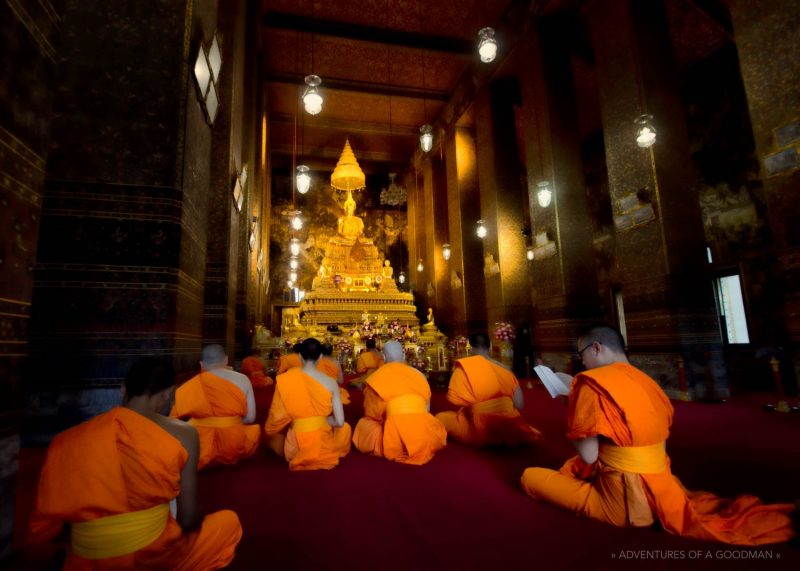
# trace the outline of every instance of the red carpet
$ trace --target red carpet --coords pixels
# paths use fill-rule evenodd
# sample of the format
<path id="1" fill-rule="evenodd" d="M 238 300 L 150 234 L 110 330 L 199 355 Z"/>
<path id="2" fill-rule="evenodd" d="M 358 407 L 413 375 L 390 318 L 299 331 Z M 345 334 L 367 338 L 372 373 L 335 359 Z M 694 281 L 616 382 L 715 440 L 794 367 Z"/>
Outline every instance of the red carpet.
<path id="1" fill-rule="evenodd" d="M 426 570 L 639 569 L 715 568 L 734 569 L 800 569 L 800 547 L 787 545 L 745 548 L 676 537 L 658 529 L 618 529 L 531 500 L 520 491 L 519 479 L 525 467 L 536 465 L 557 468 L 573 451 L 565 436 L 565 405 L 549 398 L 542 387 L 526 390 L 526 418 L 545 433 L 546 441 L 538 447 L 507 450 L 482 450 L 451 443 L 424 467 L 405 466 L 360 454 L 355 448 L 333 471 L 291 473 L 285 463 L 264 449 L 238 466 L 213 468 L 200 473 L 200 499 L 207 512 L 227 507 L 239 513 L 245 532 L 231 569 L 245 570 L 266 569 Z M 800 415 L 762 412 L 761 398 L 739 397 L 724 404 L 675 403 L 676 414 L 668 449 L 674 472 L 689 489 L 704 489 L 724 495 L 753 493 L 768 501 L 791 501 L 800 494 L 797 483 L 800 470 Z M 32 466 L 41 455 L 24 452 L 18 501 L 22 506 L 30 502 Z M 352 427 L 361 413 L 361 392 L 351 391 L 354 403 L 344 408 Z M 257 390 L 260 422 L 264 420 L 273 389 Z M 434 393 L 433 411 L 448 409 L 443 392 Z"/>

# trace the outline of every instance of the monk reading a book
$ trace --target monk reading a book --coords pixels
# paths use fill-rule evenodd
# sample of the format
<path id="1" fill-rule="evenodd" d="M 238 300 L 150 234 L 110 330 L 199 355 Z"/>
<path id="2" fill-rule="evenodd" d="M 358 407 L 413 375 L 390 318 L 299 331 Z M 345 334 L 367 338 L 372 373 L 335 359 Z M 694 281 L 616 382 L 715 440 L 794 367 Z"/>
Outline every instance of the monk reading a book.
<path id="1" fill-rule="evenodd" d="M 174 389 L 174 373 L 169 362 L 148 356 L 134 364 L 125 380 L 122 405 L 59 434 L 50 445 L 40 479 L 35 509 L 30 522 L 30 540 L 35 543 L 46 542 L 57 537 L 65 524 L 69 524 L 70 544 L 64 570 L 159 569 L 186 571 L 221 569 L 230 563 L 243 531 L 236 514 L 228 509 L 204 517 L 196 501 L 197 464 L 199 453 L 198 433 L 192 426 L 159 414 L 167 404 Z"/>
<path id="2" fill-rule="evenodd" d="M 256 414 L 255 400 L 251 383 L 247 377 L 227 367 L 228 359 L 222 346 L 213 344 L 205 347 L 202 352 L 201 372 L 178 388 L 175 394 L 175 402 L 170 415 L 187 421 L 198 429 L 200 440 L 200 451 L 199 468 L 215 464 L 232 464 L 255 453 L 260 439 L 260 428 L 253 424 Z"/>
<path id="3" fill-rule="evenodd" d="M 359 451 L 403 463 L 419 465 L 427 463 L 435 453 L 446 445 L 447 434 L 442 424 L 430 414 L 430 387 L 426 378 L 417 370 L 405 364 L 405 357 L 402 345 L 396 341 L 390 341 L 385 344 L 383 351 L 386 363 L 367 379 L 364 391 L 364 417 L 359 420 L 354 433 L 353 442 Z"/>
<path id="4" fill-rule="evenodd" d="M 344 415 L 339 388 L 335 380 L 320 371 L 317 365 L 322 350 L 320 342 L 314 338 L 308 338 L 301 344 L 300 353 L 303 363 L 302 368 L 294 368 L 278 376 L 274 395 L 264 429 L 270 448 L 277 454 L 288 461 L 290 470 L 296 471 L 305 470 L 330 469 L 336 466 L 341 458 L 347 455 L 351 446 L 351 426 L 344 422 Z"/>
<path id="5" fill-rule="evenodd" d="M 484 333 L 475 333 L 468 338 L 474 355 L 456 361 L 449 384 L 447 400 L 462 407 L 456 412 L 449 411 L 439 413 L 435 416 L 445 427 L 449 437 L 474 446 L 497 445 L 511 445 L 536 442 L 542 438 L 541 432 L 526 423 L 518 411 L 524 409 L 524 397 L 518 381 L 514 374 L 500 363 L 489 357 L 490 340 Z"/>
<path id="6" fill-rule="evenodd" d="M 578 340 L 578 354 L 588 370 L 576 376 L 569 393 L 568 434 L 579 454 L 566 462 L 559 471 L 542 468 L 527 468 L 522 477 L 522 484 L 526 492 L 534 498 L 552 503 L 579 514 L 619 526 L 648 526 L 657 521 L 668 531 L 678 535 L 742 545 L 758 545 L 785 541 L 794 536 L 789 514 L 795 507 L 791 504 L 764 505 L 754 496 L 741 496 L 732 500 L 722 499 L 710 493 L 687 491 L 672 473 L 665 449 L 674 410 L 659 385 L 644 373 L 629 364 L 620 332 L 607 325 L 590 327 Z"/>

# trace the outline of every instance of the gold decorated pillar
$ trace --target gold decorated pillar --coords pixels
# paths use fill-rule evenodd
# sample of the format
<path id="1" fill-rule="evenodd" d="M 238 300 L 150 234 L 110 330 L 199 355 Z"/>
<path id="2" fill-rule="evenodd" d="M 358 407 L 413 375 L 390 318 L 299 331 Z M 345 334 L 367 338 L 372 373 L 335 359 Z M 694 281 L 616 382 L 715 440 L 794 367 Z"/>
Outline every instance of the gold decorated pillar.
<path id="1" fill-rule="evenodd" d="M 542 35 L 533 30 L 522 42 L 519 52 L 526 168 L 534 259 L 529 263 L 535 316 L 534 335 L 539 351 L 572 354 L 576 332 L 582 325 L 595 320 L 601 315 L 593 247 L 593 224 L 589 213 L 580 152 L 575 92 L 570 61 L 570 51 L 561 38 L 572 37 L 565 25 L 549 21 L 541 26 Z"/>
<path id="2" fill-rule="evenodd" d="M 503 80 L 491 84 L 478 95 L 476 102 L 477 165 L 480 188 L 481 219 L 485 222 L 487 234 L 483 241 L 483 276 L 485 280 L 487 319 L 491 328 L 496 321 L 508 320 L 516 324 L 529 319 L 531 310 L 528 282 L 525 238 L 523 234 L 525 199 L 520 177 L 521 172 L 515 127 L 515 107 L 518 103 L 518 89 L 515 83 Z"/>
<path id="3" fill-rule="evenodd" d="M 463 324 L 467 332 L 486 330 L 485 295 L 485 283 L 483 275 L 483 244 L 475 233 L 475 225 L 480 216 L 480 205 L 476 161 L 477 152 L 474 131 L 470 126 L 457 126 L 445 141 L 445 167 L 447 185 L 446 189 L 449 236 L 452 254 L 448 266 L 448 279 L 450 283 L 450 318 L 453 324 Z"/>
<path id="4" fill-rule="evenodd" d="M 614 257 L 611 279 L 617 292 L 616 308 L 623 310 L 628 343 L 632 352 L 651 375 L 677 387 L 676 355 L 692 352 L 711 352 L 712 359 L 718 358 L 721 343 L 710 283 L 705 276 L 705 244 L 695 178 L 690 157 L 687 131 L 677 75 L 672 56 L 665 9 L 661 1 L 639 2 L 612 0 L 597 0 L 589 6 L 588 16 L 591 38 L 595 53 L 598 85 L 615 240 Z M 641 148 L 637 145 L 635 119 L 645 113 L 652 114 L 657 136 L 654 146 Z M 726 382 L 720 366 L 715 373 L 719 386 Z"/>
<path id="5" fill-rule="evenodd" d="M 800 202 L 797 195 L 800 177 L 796 158 L 794 168 L 780 170 L 773 167 L 778 157 L 800 153 L 800 140 L 783 134 L 796 127 L 800 113 L 800 85 L 796 79 L 800 74 L 800 47 L 797 30 L 800 25 L 800 4 L 792 0 L 765 1 L 761 0 L 731 0 L 729 4 L 735 39 L 760 168 L 760 174 L 764 187 L 770 228 L 777 252 L 770 270 L 775 279 L 771 281 L 776 295 L 764 295 L 758 317 L 760 327 L 754 333 L 752 341 L 764 345 L 794 347 L 794 363 L 800 379 L 800 354 L 796 349 L 800 341 L 800 231 L 797 222 L 800 217 Z"/>

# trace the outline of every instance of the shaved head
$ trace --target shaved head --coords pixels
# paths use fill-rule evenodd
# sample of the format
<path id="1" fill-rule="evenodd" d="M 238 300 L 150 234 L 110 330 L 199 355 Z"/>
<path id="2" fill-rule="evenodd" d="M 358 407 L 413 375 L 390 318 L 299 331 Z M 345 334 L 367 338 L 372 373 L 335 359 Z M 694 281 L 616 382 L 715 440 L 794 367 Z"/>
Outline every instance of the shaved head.
<path id="1" fill-rule="evenodd" d="M 205 347 L 202 351 L 201 360 L 206 367 L 222 364 L 226 361 L 227 357 L 224 348 L 218 344 L 212 344 Z"/>
<path id="2" fill-rule="evenodd" d="M 405 355 L 402 344 L 393 340 L 386 343 L 383 348 L 384 358 L 386 362 L 401 362 L 405 360 Z"/>

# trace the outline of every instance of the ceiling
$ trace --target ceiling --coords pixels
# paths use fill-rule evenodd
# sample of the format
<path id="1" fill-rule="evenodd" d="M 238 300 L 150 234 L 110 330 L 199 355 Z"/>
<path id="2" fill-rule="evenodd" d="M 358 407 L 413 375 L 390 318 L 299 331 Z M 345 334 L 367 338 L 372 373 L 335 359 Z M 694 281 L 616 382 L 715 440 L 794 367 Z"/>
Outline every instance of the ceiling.
<path id="1" fill-rule="evenodd" d="M 418 144 L 419 126 L 434 121 L 461 81 L 475 77 L 475 69 L 488 69 L 477 56 L 477 33 L 488 25 L 499 30 L 521 10 L 541 16 L 556 12 L 580 13 L 586 2 L 579 0 L 468 0 L 424 2 L 420 0 L 262 0 L 262 39 L 273 166 L 289 169 L 296 149 L 297 164 L 306 163 L 312 170 L 332 171 L 347 138 L 363 170 L 368 174 L 400 172 L 409 164 Z M 673 50 L 680 69 L 703 58 L 732 37 L 722 0 L 666 0 Z M 576 38 L 573 59 L 579 101 L 596 98 L 592 57 L 585 38 Z M 301 100 L 305 87 L 304 76 L 313 73 L 322 77 L 323 111 L 314 117 L 304 111 Z M 599 113 L 583 113 L 589 123 L 581 128 L 584 133 L 599 128 Z M 508 66 L 489 64 L 498 71 Z M 498 60 L 503 57 L 502 40 Z"/>

